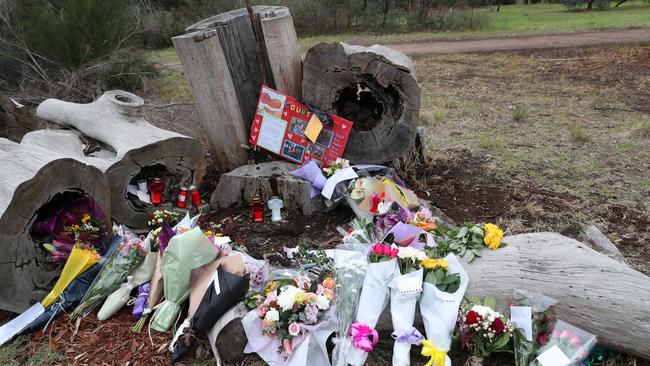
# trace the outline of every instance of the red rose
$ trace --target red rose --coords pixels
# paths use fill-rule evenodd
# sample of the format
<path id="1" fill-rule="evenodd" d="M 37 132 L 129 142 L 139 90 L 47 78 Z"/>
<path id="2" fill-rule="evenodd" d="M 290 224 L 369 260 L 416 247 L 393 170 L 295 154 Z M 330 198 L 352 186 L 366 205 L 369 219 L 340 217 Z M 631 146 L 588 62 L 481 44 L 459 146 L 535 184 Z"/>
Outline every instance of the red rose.
<path id="1" fill-rule="evenodd" d="M 544 333 L 540 334 L 539 333 L 537 340 L 539 345 L 542 346 L 546 344 L 548 340 L 548 335 Z"/>
<path id="2" fill-rule="evenodd" d="M 482 316 L 475 311 L 469 311 L 467 315 L 465 320 L 465 324 L 468 325 L 470 325 L 478 323 L 481 321 L 482 321 Z"/>
<path id="3" fill-rule="evenodd" d="M 500 318 L 496 318 L 491 327 L 493 331 L 494 330 L 497 335 L 501 334 L 503 333 L 505 329 L 505 325 L 501 319 Z"/>

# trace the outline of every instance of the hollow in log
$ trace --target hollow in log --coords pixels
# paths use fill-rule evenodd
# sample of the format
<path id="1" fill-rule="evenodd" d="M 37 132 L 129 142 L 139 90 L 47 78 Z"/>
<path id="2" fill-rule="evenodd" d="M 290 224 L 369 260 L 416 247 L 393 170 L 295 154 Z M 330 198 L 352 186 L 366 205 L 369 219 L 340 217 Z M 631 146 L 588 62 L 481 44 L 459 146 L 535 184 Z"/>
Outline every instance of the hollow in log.
<path id="1" fill-rule="evenodd" d="M 4 139 L 0 139 L 0 165 L 3 171 L 0 181 L 0 276 L 3 280 L 3 284 L 0 288 L 0 309 L 16 312 L 22 312 L 34 302 L 39 301 L 50 291 L 59 274 L 62 267 L 50 260 L 46 251 L 34 242 L 30 234 L 31 229 L 41 210 L 48 205 L 54 204 L 65 195 L 78 197 L 84 195 L 91 197 L 99 204 L 107 218 L 110 218 L 110 194 L 108 184 L 101 170 L 71 157 L 77 155 L 82 149 L 81 143 L 75 134 L 64 131 L 41 130 L 25 134 L 20 144 Z M 103 224 L 110 229 L 110 221 L 106 220 Z"/>
<path id="2" fill-rule="evenodd" d="M 383 46 L 375 45 L 371 47 L 354 46 L 343 43 L 322 43 L 308 50 L 304 63 L 302 87 L 304 101 L 347 119 L 354 123 L 344 156 L 354 163 L 385 163 L 399 158 L 413 146 L 416 137 L 420 104 L 420 89 L 415 76 L 415 69 L 409 58 L 402 53 Z"/>

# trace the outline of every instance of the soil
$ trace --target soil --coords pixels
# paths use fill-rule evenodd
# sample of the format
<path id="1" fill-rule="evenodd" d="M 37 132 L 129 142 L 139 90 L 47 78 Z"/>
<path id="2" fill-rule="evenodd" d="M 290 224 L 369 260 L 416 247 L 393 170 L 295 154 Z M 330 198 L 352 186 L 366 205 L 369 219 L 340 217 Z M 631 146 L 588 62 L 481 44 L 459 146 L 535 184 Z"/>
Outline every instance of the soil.
<path id="1" fill-rule="evenodd" d="M 389 47 L 409 55 L 420 55 L 436 53 L 451 53 L 484 52 L 539 49 L 583 47 L 600 45 L 643 44 L 650 42 L 650 29 L 623 29 L 617 30 L 592 32 L 520 37 L 511 37 L 471 40 L 445 41 L 398 43 L 388 44 Z"/>

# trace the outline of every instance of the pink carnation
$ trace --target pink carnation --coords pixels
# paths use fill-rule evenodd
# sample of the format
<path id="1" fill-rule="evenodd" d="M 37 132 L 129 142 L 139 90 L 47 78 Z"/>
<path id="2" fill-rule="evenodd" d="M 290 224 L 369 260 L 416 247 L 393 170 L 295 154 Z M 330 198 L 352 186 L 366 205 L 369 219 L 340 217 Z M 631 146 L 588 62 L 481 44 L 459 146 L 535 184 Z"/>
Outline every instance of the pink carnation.
<path id="1" fill-rule="evenodd" d="M 288 331 L 290 335 L 295 337 L 299 335 L 301 330 L 299 323 L 293 322 L 290 325 L 289 323 Z"/>
<path id="2" fill-rule="evenodd" d="M 260 318 L 264 318 L 268 310 L 268 309 L 267 305 L 263 304 L 260 304 L 257 308 L 256 310 L 257 314 Z"/>

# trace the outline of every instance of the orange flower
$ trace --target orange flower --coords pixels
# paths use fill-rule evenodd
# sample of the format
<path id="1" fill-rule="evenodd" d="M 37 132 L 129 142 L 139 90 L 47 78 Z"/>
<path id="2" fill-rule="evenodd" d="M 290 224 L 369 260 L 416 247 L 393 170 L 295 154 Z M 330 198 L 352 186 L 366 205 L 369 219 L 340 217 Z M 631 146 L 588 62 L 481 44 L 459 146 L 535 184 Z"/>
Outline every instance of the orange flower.
<path id="1" fill-rule="evenodd" d="M 334 289 L 336 285 L 336 284 L 335 280 L 331 277 L 327 277 L 323 282 L 323 287 L 330 289 Z"/>

